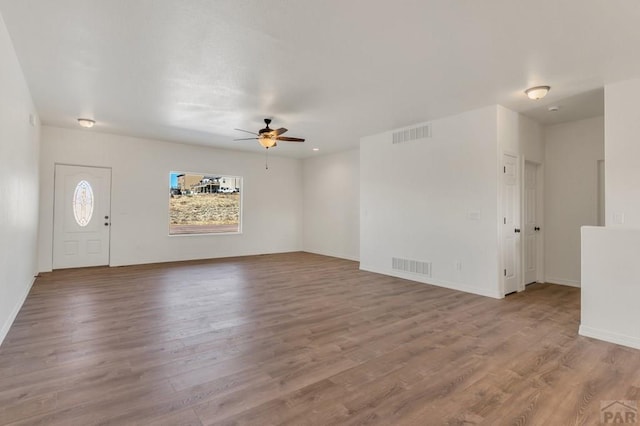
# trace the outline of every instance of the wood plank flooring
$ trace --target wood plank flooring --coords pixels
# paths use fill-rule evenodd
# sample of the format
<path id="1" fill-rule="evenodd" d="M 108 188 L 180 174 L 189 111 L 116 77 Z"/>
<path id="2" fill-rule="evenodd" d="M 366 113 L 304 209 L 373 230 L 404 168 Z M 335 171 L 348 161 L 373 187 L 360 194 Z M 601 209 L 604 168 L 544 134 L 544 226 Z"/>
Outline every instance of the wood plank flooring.
<path id="1" fill-rule="evenodd" d="M 441 424 L 526 425 L 599 424 L 601 400 L 640 400 L 640 351 L 578 336 L 580 289 L 544 284 L 529 286 L 525 292 L 497 300 L 360 271 L 354 262 L 304 253 L 285 254 L 141 266 L 57 271 L 39 277 L 0 350 L 0 425 L 208 425 L 212 424 L 291 425 L 437 425 Z"/>

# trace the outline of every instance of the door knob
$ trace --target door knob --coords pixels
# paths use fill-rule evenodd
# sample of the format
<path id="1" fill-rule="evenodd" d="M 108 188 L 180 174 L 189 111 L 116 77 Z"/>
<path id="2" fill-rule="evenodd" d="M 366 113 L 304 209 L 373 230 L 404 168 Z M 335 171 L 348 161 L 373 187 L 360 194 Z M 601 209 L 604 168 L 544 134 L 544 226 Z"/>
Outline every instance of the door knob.
<path id="1" fill-rule="evenodd" d="M 109 224 L 110 223 L 106 222 L 105 221 L 104 226 L 109 226 Z"/>
<path id="2" fill-rule="evenodd" d="M 534 231 L 540 231 L 540 227 L 536 227 L 538 226 L 534 227 Z"/>
<path id="3" fill-rule="evenodd" d="M 517 228 L 513 231 L 516 233 L 520 233 L 522 231 L 518 228 Z"/>

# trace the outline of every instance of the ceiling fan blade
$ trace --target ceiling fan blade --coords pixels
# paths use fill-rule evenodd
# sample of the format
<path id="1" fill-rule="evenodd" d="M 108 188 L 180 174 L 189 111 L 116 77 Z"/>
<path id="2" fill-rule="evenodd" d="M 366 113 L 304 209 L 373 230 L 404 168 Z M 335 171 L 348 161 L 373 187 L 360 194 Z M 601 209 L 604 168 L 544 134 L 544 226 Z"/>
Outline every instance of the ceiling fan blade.
<path id="1" fill-rule="evenodd" d="M 241 138 L 239 139 L 234 139 L 234 141 L 238 141 L 251 140 L 256 140 L 259 138 Z"/>
<path id="2" fill-rule="evenodd" d="M 234 130 L 243 132 L 252 134 L 258 136 L 258 134 L 254 132 L 248 131 L 241 129 L 237 129 L 238 128 L 234 129 Z"/>
<path id="3" fill-rule="evenodd" d="M 281 136 L 279 135 L 283 134 L 289 130 L 285 128 L 278 128 L 280 129 L 273 130 L 272 133 L 273 133 L 277 136 Z"/>
<path id="4" fill-rule="evenodd" d="M 290 137 L 278 137 L 275 139 L 280 141 L 297 142 L 304 142 L 305 140 L 305 139 Z"/>

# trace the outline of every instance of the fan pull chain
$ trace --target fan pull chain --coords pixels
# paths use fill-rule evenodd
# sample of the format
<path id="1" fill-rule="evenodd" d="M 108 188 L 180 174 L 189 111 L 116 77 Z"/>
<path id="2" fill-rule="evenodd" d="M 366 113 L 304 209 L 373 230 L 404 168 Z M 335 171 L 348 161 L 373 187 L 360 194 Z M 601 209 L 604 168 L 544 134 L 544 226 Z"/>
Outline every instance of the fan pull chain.
<path id="1" fill-rule="evenodd" d="M 268 148 L 266 149 L 265 162 L 265 169 L 268 170 Z"/>

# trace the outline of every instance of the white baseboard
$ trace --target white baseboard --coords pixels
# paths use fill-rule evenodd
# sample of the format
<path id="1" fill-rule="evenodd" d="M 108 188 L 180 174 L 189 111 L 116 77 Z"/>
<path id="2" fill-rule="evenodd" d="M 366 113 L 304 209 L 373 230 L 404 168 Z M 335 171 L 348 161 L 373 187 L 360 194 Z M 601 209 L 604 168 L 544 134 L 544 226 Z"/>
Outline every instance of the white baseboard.
<path id="1" fill-rule="evenodd" d="M 605 341 L 629 347 L 636 349 L 640 349 L 640 337 L 630 336 L 608 331 L 581 325 L 579 326 L 579 334 L 583 336 Z"/>
<path id="2" fill-rule="evenodd" d="M 13 323 L 25 301 L 35 281 L 35 277 L 34 276 L 30 283 L 25 290 L 23 295 L 20 298 L 9 316 L 5 322 L 0 330 L 0 346 L 2 343 L 6 337 Z"/>
<path id="3" fill-rule="evenodd" d="M 435 279 L 431 277 L 423 277 L 409 273 L 406 273 L 389 269 L 379 268 L 368 265 L 363 265 L 361 262 L 360 269 L 364 271 L 372 272 L 384 275 L 396 277 L 422 283 L 464 292 L 492 298 L 500 299 L 504 297 L 500 292 L 496 290 L 494 291 L 476 287 L 469 286 L 462 284 L 449 282 L 444 280 Z"/>
<path id="4" fill-rule="evenodd" d="M 555 277 L 545 277 L 545 281 L 546 283 L 562 285 L 580 288 L 581 287 L 581 283 L 580 281 L 564 279 Z"/>
<path id="5" fill-rule="evenodd" d="M 359 258 L 333 252 L 320 250 L 308 249 L 304 249 L 303 251 L 308 253 L 337 258 L 354 261 L 358 262 Z"/>

